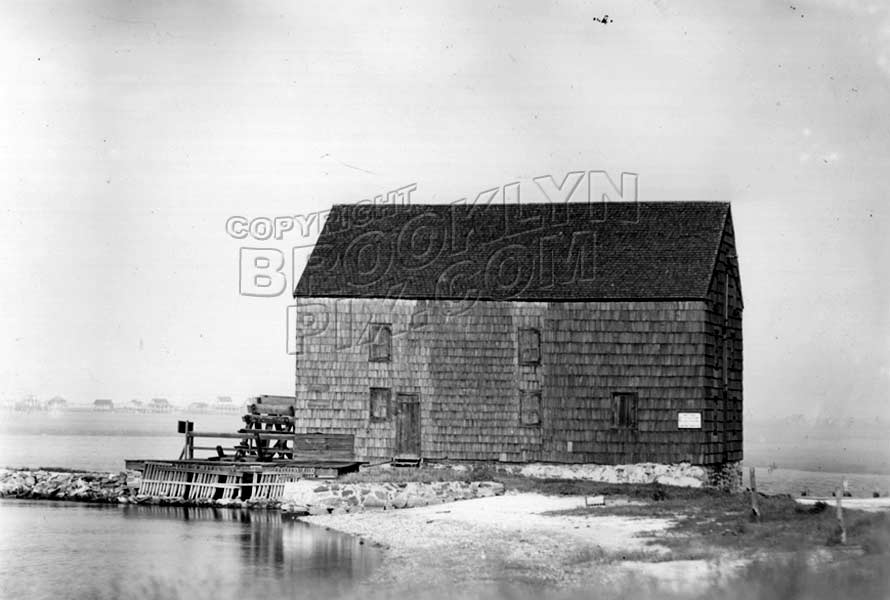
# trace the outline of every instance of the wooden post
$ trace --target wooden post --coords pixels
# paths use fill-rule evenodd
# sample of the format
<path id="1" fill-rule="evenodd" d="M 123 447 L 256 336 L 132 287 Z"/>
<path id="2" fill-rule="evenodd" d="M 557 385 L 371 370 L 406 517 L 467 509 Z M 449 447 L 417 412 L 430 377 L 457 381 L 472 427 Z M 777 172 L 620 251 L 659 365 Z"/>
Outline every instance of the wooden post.
<path id="1" fill-rule="evenodd" d="M 751 467 L 749 472 L 750 486 L 751 511 L 751 515 L 753 519 L 759 522 L 761 515 L 758 506 L 756 484 L 755 468 Z"/>
<path id="2" fill-rule="evenodd" d="M 842 501 L 842 492 L 841 488 L 836 488 L 836 514 L 840 531 L 840 543 L 845 546 L 847 542 L 847 535 L 843 516 Z"/>
<path id="3" fill-rule="evenodd" d="M 194 423 L 190 421 L 178 421 L 178 432 L 184 434 L 185 438 L 185 443 L 182 451 L 180 455 L 180 460 L 185 459 L 194 459 L 194 442 L 192 434 L 194 427 Z"/>
<path id="4" fill-rule="evenodd" d="M 257 455 L 258 460 L 263 461 L 265 457 L 264 449 L 262 443 L 259 433 L 255 433 L 254 436 Z"/>

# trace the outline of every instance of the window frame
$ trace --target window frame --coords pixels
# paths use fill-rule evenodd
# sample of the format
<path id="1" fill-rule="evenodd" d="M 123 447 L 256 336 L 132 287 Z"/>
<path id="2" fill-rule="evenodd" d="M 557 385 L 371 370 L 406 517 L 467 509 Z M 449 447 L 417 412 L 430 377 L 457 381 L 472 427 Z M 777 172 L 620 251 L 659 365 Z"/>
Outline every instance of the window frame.
<path id="1" fill-rule="evenodd" d="M 611 410 L 611 428 L 617 430 L 626 430 L 637 431 L 639 425 L 638 412 L 639 396 L 638 392 L 621 391 L 612 393 Z M 629 405 L 622 411 L 622 400 L 629 401 Z"/>
<path id="2" fill-rule="evenodd" d="M 518 350 L 518 361 L 520 365 L 540 365 L 542 356 L 541 345 L 541 331 L 536 328 L 528 327 L 530 328 L 519 328 L 517 344 Z M 526 345 L 529 338 L 528 336 L 532 336 L 535 341 L 534 347 L 530 347 Z M 535 356 L 531 359 L 527 355 L 533 351 Z"/>
<path id="3" fill-rule="evenodd" d="M 528 391 L 520 391 L 519 420 L 520 426 L 524 427 L 539 428 L 542 424 L 542 394 L 540 390 L 530 390 Z M 530 411 L 527 407 L 527 403 L 529 399 L 536 399 L 536 405 L 537 407 L 535 411 Z M 537 418 L 535 422 L 528 422 L 525 416 L 531 412 L 535 413 Z"/>
<path id="4" fill-rule="evenodd" d="M 374 322 L 369 324 L 369 329 L 368 362 L 391 362 L 392 358 L 392 327 L 391 323 L 381 322 Z M 386 337 L 385 341 L 379 341 L 380 332 L 386 332 Z M 379 348 L 384 348 L 385 354 L 378 352 Z"/>
<path id="5" fill-rule="evenodd" d="M 392 389 L 383 387 L 369 387 L 369 422 L 373 423 L 386 422 L 390 420 L 392 413 Z M 375 392 L 378 392 L 377 402 L 381 400 L 380 395 L 383 395 L 383 405 L 385 412 L 385 416 L 379 416 L 375 415 Z"/>

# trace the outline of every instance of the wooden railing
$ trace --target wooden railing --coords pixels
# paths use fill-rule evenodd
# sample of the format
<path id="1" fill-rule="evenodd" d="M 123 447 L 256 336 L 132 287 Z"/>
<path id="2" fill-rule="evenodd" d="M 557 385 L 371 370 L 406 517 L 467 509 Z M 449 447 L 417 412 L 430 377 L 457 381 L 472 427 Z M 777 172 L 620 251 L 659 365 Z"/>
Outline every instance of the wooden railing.
<path id="1" fill-rule="evenodd" d="M 264 395 L 255 397 L 248 408 L 248 413 L 242 417 L 245 427 L 235 432 L 196 432 L 191 421 L 179 421 L 179 432 L 185 434 L 185 444 L 179 459 L 195 459 L 195 451 L 210 451 L 216 454 L 210 458 L 221 460 L 231 460 L 244 459 L 265 462 L 274 460 L 333 461 L 354 460 L 354 436 L 350 434 L 295 433 L 295 411 L 296 401 L 295 397 Z M 221 445 L 196 445 L 196 439 L 239 440 L 236 444 L 225 447 Z"/>
<path id="2" fill-rule="evenodd" d="M 351 460 L 354 456 L 354 436 L 350 434 L 327 434 L 317 433 L 299 434 L 295 433 L 248 429 L 242 429 L 235 433 L 227 432 L 203 432 L 191 431 L 185 433 L 185 445 L 180 459 L 195 459 L 195 450 L 219 452 L 221 446 L 207 446 L 197 445 L 194 441 L 202 439 L 234 439 L 242 442 L 227 448 L 233 451 L 231 455 L 224 453 L 224 457 L 235 458 L 239 452 L 244 456 L 254 456 L 260 461 L 276 458 L 284 458 L 292 460 Z M 275 446 L 274 442 L 289 442 L 289 446 Z"/>

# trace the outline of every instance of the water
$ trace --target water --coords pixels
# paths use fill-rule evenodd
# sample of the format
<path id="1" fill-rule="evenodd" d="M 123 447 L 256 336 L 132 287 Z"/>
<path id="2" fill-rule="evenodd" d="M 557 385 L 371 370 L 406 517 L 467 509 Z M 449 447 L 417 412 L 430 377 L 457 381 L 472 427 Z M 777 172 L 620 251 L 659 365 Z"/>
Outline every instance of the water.
<path id="1" fill-rule="evenodd" d="M 769 494 L 790 494 L 797 497 L 806 491 L 808 496 L 829 497 L 836 488 L 841 487 L 844 480 L 848 481 L 850 494 L 856 497 L 871 497 L 874 491 L 879 491 L 884 498 L 890 494 L 890 476 L 879 474 L 802 470 L 778 468 L 756 467 L 756 483 L 758 491 Z M 747 469 L 744 469 L 744 485 L 749 485 L 749 474 Z"/>
<path id="2" fill-rule="evenodd" d="M 380 552 L 355 538 L 285 518 L 275 511 L 250 511 L 227 509 L 148 506 L 115 506 L 16 500 L 1 500 L 0 513 L 0 597 L 38 599 L 77 598 L 186 598 L 193 599 L 337 597 L 366 575 L 379 563 Z"/>
<path id="3" fill-rule="evenodd" d="M 89 410 L 69 410 L 60 413 L 0 411 L 0 466 L 17 467 L 54 467 L 115 472 L 123 470 L 125 459 L 177 459 L 184 444 L 183 436 L 177 433 L 177 420 L 193 420 L 196 431 L 235 432 L 243 426 L 240 414 L 225 415 L 176 413 L 148 414 L 121 412 L 96 412 Z M 215 441 L 201 438 L 200 445 L 215 445 L 232 446 L 233 439 Z"/>

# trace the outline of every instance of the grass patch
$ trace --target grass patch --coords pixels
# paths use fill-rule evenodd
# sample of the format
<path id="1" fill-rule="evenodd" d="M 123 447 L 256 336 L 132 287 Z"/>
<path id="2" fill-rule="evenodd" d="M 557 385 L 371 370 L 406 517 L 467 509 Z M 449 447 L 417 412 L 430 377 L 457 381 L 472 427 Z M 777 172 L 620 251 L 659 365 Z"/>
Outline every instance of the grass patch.
<path id="1" fill-rule="evenodd" d="M 681 553 L 693 553 L 703 546 L 714 546 L 737 550 L 793 552 L 805 548 L 821 547 L 838 543 L 839 531 L 834 507 L 821 503 L 810 506 L 800 505 L 789 495 L 760 496 L 758 502 L 761 514 L 760 522 L 751 519 L 749 494 L 733 494 L 716 490 L 665 487 L 655 495 L 643 485 L 620 494 L 631 499 L 644 499 L 648 496 L 664 496 L 663 500 L 561 511 L 555 514 L 593 515 L 612 515 L 634 517 L 657 517 L 673 519 L 675 523 L 669 531 L 677 535 L 661 536 L 657 542 Z M 848 545 L 861 546 L 867 554 L 890 554 L 890 514 L 844 509 Z"/>

